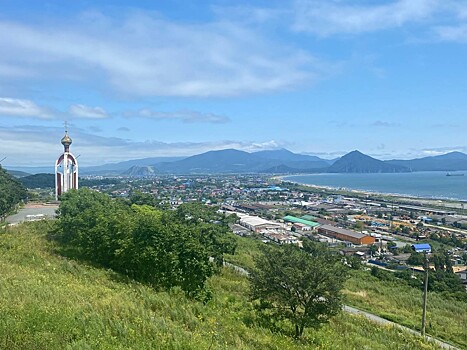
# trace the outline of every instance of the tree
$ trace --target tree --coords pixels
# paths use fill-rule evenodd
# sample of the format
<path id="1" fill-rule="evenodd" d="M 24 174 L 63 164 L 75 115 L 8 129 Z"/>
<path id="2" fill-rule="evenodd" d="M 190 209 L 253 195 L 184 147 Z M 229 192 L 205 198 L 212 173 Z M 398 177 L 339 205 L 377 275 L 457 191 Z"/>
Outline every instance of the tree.
<path id="1" fill-rule="evenodd" d="M 136 191 L 132 191 L 132 192 L 129 199 L 132 204 L 142 205 L 155 206 L 155 199 L 153 195 L 149 193 L 144 193 L 138 190 L 134 190 Z"/>
<path id="2" fill-rule="evenodd" d="M 451 273 L 453 273 L 453 265 L 451 261 L 450 256 L 446 250 L 442 249 L 440 249 L 433 254 L 432 259 L 433 262 L 435 266 L 435 270 L 438 271 L 443 271 Z"/>
<path id="3" fill-rule="evenodd" d="M 19 181 L 5 171 L 0 164 L 0 220 L 21 201 L 27 199 L 27 194 L 26 190 Z"/>
<path id="4" fill-rule="evenodd" d="M 256 268 L 250 276 L 251 284 L 251 299 L 259 301 L 258 308 L 262 311 L 269 311 L 268 317 L 274 320 L 289 320 L 295 328 L 295 337 L 298 338 L 302 336 L 304 329 L 309 327 L 316 328 L 325 323 L 333 316 L 340 312 L 342 305 L 342 296 L 340 291 L 347 276 L 347 269 L 337 256 L 332 255 L 320 245 L 308 244 L 303 251 L 292 245 L 288 245 L 281 247 L 262 247 L 262 254 L 255 259 Z"/>
<path id="5" fill-rule="evenodd" d="M 375 244 L 373 244 L 369 246 L 369 250 L 371 255 L 374 256 L 378 251 L 378 246 Z"/>
<path id="6" fill-rule="evenodd" d="M 234 254 L 236 243 L 234 237 L 228 233 L 228 225 L 219 220 L 215 220 L 219 215 L 215 209 L 202 206 L 186 206 L 183 212 L 157 210 L 151 206 L 134 204 L 130 206 L 125 202 L 111 199 L 108 195 L 84 188 L 79 190 L 70 190 L 64 194 L 58 212 L 58 219 L 55 224 L 55 230 L 49 236 L 62 244 L 68 253 L 109 268 L 157 288 L 169 289 L 178 286 L 189 296 L 206 301 L 211 297 L 205 281 L 217 270 L 210 260 L 212 256 L 216 262 L 222 262 L 224 253 Z M 187 208 L 193 211 L 187 212 Z"/>
<path id="7" fill-rule="evenodd" d="M 410 256 L 407 261 L 407 264 L 415 266 L 424 266 L 425 262 L 425 257 L 423 253 L 416 252 L 412 252 Z"/>
<path id="8" fill-rule="evenodd" d="M 402 233 L 405 234 L 410 234 L 410 228 L 407 226 L 403 226 L 401 230 Z"/>
<path id="9" fill-rule="evenodd" d="M 360 231 L 362 231 L 365 225 L 364 224 L 362 221 L 357 221 L 354 226 L 354 229 Z"/>

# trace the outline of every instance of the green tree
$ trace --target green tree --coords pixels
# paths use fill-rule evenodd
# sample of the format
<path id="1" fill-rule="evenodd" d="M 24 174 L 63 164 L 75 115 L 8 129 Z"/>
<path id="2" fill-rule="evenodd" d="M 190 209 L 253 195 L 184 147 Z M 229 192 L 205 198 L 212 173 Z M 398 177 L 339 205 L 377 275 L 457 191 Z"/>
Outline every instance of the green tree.
<path id="1" fill-rule="evenodd" d="M 129 207 L 120 201 L 112 200 L 108 195 L 85 188 L 78 190 L 72 190 L 68 191 L 62 195 L 61 202 L 57 212 L 56 228 L 51 236 L 74 251 L 77 256 L 103 265 L 110 268 L 115 262 L 115 252 L 119 249 L 122 242 L 129 238 L 131 221 L 130 216 Z"/>
<path id="2" fill-rule="evenodd" d="M 401 232 L 405 234 L 409 234 L 411 232 L 409 227 L 407 226 L 402 226 Z"/>
<path id="3" fill-rule="evenodd" d="M 420 266 L 424 266 L 425 264 L 425 256 L 423 253 L 413 252 L 412 252 L 410 256 L 407 261 L 407 262 L 409 265 Z"/>
<path id="4" fill-rule="evenodd" d="M 347 275 L 347 270 L 338 257 L 332 255 L 320 245 L 309 245 L 306 251 L 291 245 L 278 248 L 270 247 L 263 247 L 262 252 L 256 259 L 256 268 L 250 277 L 251 283 L 251 295 L 253 300 L 257 300 L 259 310 L 269 312 L 267 316 L 274 320 L 290 320 L 295 330 L 295 338 L 301 337 L 305 328 L 317 328 L 322 324 L 326 322 L 333 316 L 340 312 L 342 305 L 341 289 Z"/>
<path id="5" fill-rule="evenodd" d="M 375 244 L 373 244 L 369 246 L 369 250 L 372 256 L 374 256 L 378 250 L 378 246 Z"/>
<path id="6" fill-rule="evenodd" d="M 363 230 L 365 226 L 364 222 L 360 221 L 357 221 L 354 225 L 354 229 L 360 231 L 362 231 Z"/>
<path id="7" fill-rule="evenodd" d="M 465 265 L 466 264 L 467 266 L 467 252 L 464 252 L 462 256 L 462 259 Z"/>
<path id="8" fill-rule="evenodd" d="M 5 171 L 0 164 L 0 220 L 4 218 L 19 202 L 27 198 L 27 193 L 25 189 L 19 181 Z"/>
<path id="9" fill-rule="evenodd" d="M 236 245 L 234 238 L 227 231 L 229 227 L 220 220 L 205 221 L 212 215 L 222 219 L 214 209 L 195 206 L 198 216 L 192 216 L 186 212 L 156 210 L 153 206 L 132 204 L 131 208 L 126 202 L 112 199 L 107 195 L 84 188 L 79 190 L 71 190 L 64 194 L 58 212 L 58 218 L 54 232 L 50 235 L 76 256 L 112 269 L 157 288 L 169 289 L 176 286 L 180 287 L 187 295 L 204 300 L 208 299 L 210 294 L 205 285 L 206 280 L 217 270 L 209 258 L 214 257 L 215 261 L 222 263 L 224 253 L 234 253 Z"/>
<path id="10" fill-rule="evenodd" d="M 438 271 L 444 271 L 449 273 L 453 273 L 453 264 L 452 264 L 450 256 L 446 250 L 442 249 L 440 249 L 435 252 L 432 256 L 432 260 L 435 266 L 435 270 Z"/>
<path id="11" fill-rule="evenodd" d="M 129 199 L 131 203 L 131 204 L 146 205 L 154 207 L 156 203 L 154 196 L 152 194 L 148 193 L 144 193 L 138 190 L 132 191 Z"/>

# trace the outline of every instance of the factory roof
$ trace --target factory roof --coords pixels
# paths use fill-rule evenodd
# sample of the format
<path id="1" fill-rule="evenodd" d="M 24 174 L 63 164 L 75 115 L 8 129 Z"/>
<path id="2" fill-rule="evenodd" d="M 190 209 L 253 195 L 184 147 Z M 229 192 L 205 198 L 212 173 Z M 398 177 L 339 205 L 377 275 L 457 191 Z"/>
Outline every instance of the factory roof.
<path id="1" fill-rule="evenodd" d="M 318 223 L 300 218 L 288 215 L 283 218 L 284 221 L 287 221 L 295 223 L 299 223 L 312 227 L 316 227 L 320 225 Z"/>
<path id="2" fill-rule="evenodd" d="M 367 236 L 367 235 L 353 231 L 341 228 L 335 226 L 327 225 L 323 225 L 319 228 L 322 229 L 327 230 L 344 235 L 351 237 L 353 237 L 359 239 L 364 237 Z"/>

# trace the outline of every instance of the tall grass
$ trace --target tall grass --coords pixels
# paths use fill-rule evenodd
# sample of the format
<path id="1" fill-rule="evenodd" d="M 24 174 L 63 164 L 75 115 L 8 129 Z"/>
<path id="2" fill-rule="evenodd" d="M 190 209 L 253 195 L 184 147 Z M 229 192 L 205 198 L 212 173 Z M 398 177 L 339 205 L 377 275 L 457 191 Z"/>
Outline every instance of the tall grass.
<path id="1" fill-rule="evenodd" d="M 346 284 L 345 291 L 347 301 L 350 305 L 373 312 L 385 318 L 407 326 L 414 329 L 420 329 L 422 314 L 422 291 L 411 287 L 402 282 L 384 281 L 372 276 L 366 271 L 356 271 Z M 427 333 L 457 344 L 467 349 L 467 303 L 459 300 L 448 298 L 439 293 L 429 291 L 427 309 Z"/>
<path id="2" fill-rule="evenodd" d="M 345 284 L 344 292 L 347 304 L 373 313 L 390 320 L 417 330 L 421 325 L 422 301 L 422 292 L 407 285 L 403 282 L 391 281 L 383 281 L 373 276 L 367 271 L 353 271 L 350 277 Z M 467 349 L 467 303 L 453 299 L 449 299 L 440 293 L 430 292 L 428 296 L 427 319 L 427 333 Z M 237 236 L 238 246 L 236 256 L 226 256 L 226 260 L 244 267 L 250 269 L 254 266 L 253 257 L 259 253 L 259 245 L 264 244 L 259 241 L 248 238 Z"/>
<path id="3" fill-rule="evenodd" d="M 209 280 L 209 285 L 213 292 L 213 299 L 206 304 L 187 299 L 181 290 L 173 289 L 168 292 L 157 292 L 146 286 L 127 279 L 111 271 L 94 267 L 56 255 L 54 244 L 44 239 L 48 222 L 19 225 L 0 235 L 0 349 L 144 349 L 344 349 L 438 349 L 434 345 L 424 342 L 420 338 L 392 328 L 378 326 L 362 318 L 343 314 L 334 318 L 331 323 L 316 331 L 307 331 L 303 340 L 298 343 L 282 333 L 260 326 L 248 298 L 248 280 L 227 269 Z"/>

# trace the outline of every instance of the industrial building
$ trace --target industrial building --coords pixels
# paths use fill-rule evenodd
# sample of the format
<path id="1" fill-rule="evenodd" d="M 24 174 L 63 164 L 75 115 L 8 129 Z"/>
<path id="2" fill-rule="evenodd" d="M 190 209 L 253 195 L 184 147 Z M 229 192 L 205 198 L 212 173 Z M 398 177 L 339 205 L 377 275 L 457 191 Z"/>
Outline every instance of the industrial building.
<path id="1" fill-rule="evenodd" d="M 353 231 L 333 226 L 329 225 L 323 225 L 318 228 L 318 233 L 325 235 L 341 240 L 350 242 L 357 245 L 369 245 L 375 243 L 375 237 L 374 237 Z"/>
<path id="2" fill-rule="evenodd" d="M 281 225 L 279 223 L 275 223 L 261 218 L 256 216 L 242 215 L 240 218 L 240 225 L 241 225 L 255 232 L 259 232 L 263 230 L 277 230 L 281 229 Z"/>
<path id="3" fill-rule="evenodd" d="M 299 218 L 292 216 L 288 215 L 283 218 L 284 221 L 293 223 L 298 224 L 306 225 L 312 229 L 314 229 L 319 226 L 321 225 L 316 222 L 312 221 L 301 218 Z"/>

